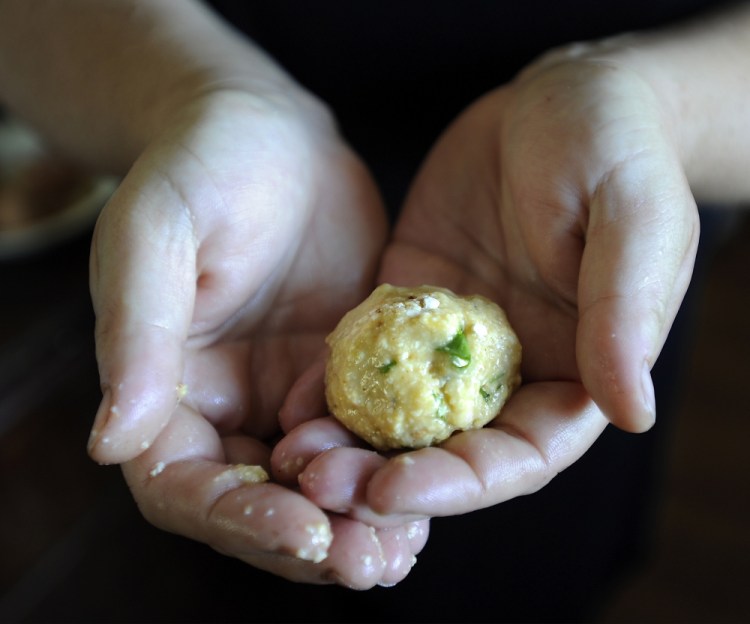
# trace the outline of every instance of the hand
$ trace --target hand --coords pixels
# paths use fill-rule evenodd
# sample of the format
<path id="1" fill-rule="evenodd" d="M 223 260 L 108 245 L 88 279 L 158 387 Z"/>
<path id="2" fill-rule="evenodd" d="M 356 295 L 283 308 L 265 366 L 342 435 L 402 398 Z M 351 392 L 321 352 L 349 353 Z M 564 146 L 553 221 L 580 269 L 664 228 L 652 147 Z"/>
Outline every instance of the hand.
<path id="1" fill-rule="evenodd" d="M 426 536 L 426 522 L 375 531 L 358 522 L 327 515 L 296 491 L 264 480 L 261 472 L 243 466 L 259 465 L 270 471 L 268 442 L 278 433 L 277 412 L 291 382 L 321 351 L 324 337 L 340 315 L 370 291 L 385 232 L 384 216 L 376 190 L 366 170 L 339 138 L 324 110 L 235 91 L 210 94 L 187 104 L 137 161 L 98 221 L 92 251 L 92 296 L 97 316 L 96 341 L 104 397 L 90 439 L 90 454 L 101 463 L 123 463 L 124 475 L 145 517 L 157 526 L 207 543 L 221 551 L 288 578 L 310 582 L 336 582 L 357 587 L 396 582 L 407 573 Z"/>
<path id="2" fill-rule="evenodd" d="M 524 347 L 523 384 L 495 421 L 483 429 L 456 435 L 440 446 L 376 460 L 367 450 L 315 447 L 316 430 L 331 423 L 325 419 L 309 420 L 321 412 L 304 388 L 293 390 L 281 418 L 289 434 L 282 444 L 287 455 L 302 454 L 310 460 L 297 468 L 303 493 L 326 509 L 346 510 L 354 518 L 393 514 L 449 515 L 467 512 L 535 491 L 587 451 L 609 421 L 632 432 L 648 429 L 654 421 L 654 399 L 650 373 L 688 285 L 697 244 L 697 212 L 675 146 L 671 125 L 650 85 L 633 71 L 588 49 L 575 48 L 543 57 L 511 83 L 481 98 L 452 125 L 433 149 L 413 185 L 380 272 L 379 280 L 403 285 L 432 284 L 489 297 L 503 306 Z"/>

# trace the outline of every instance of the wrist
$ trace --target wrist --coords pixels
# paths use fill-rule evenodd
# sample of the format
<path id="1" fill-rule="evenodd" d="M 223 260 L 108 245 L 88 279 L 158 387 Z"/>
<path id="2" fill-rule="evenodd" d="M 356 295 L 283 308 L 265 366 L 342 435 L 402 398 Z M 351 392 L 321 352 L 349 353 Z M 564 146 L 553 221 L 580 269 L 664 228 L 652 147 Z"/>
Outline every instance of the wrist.
<path id="1" fill-rule="evenodd" d="M 17 111 L 60 151 L 90 167 L 123 174 L 144 149 L 185 106 L 209 93 L 234 89 L 301 110 L 321 108 L 264 52 L 238 33 L 199 2 L 152 2 L 148 0 L 120 0 L 116 2 L 93 2 L 78 0 L 63 3 L 39 0 L 32 5 L 21 0 L 0 5 L 0 96 L 10 110 Z"/>
<path id="2" fill-rule="evenodd" d="M 750 120 L 745 109 L 750 89 L 750 67 L 747 62 L 750 51 L 750 5 L 741 5 L 733 10 L 718 13 L 660 31 L 629 33 L 582 46 L 578 56 L 592 61 L 605 62 L 632 72 L 648 85 L 660 110 L 662 127 L 676 151 L 692 190 L 698 200 L 723 203 L 741 202 L 750 199 L 750 181 L 746 174 L 746 164 L 750 159 Z"/>

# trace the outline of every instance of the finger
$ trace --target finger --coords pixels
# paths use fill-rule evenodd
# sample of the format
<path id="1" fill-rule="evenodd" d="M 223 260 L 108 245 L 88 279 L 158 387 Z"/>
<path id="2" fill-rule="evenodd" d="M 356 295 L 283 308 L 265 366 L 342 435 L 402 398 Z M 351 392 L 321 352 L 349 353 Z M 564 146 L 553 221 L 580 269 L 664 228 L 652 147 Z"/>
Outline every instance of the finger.
<path id="1" fill-rule="evenodd" d="M 272 472 L 275 479 L 282 483 L 291 484 L 297 484 L 300 475 L 314 458 L 330 449 L 340 447 L 359 447 L 364 446 L 363 441 L 348 430 L 332 417 L 324 417 L 303 423 L 291 431 L 275 445 L 271 458 Z"/>
<path id="2" fill-rule="evenodd" d="M 229 435 L 221 438 L 221 442 L 223 447 L 225 461 L 230 464 L 261 465 L 270 475 L 270 461 L 271 451 L 265 444 L 254 438 L 244 435 Z"/>
<path id="3" fill-rule="evenodd" d="M 283 431 L 287 433 L 305 421 L 327 415 L 328 411 L 325 396 L 325 352 L 299 377 L 291 388 L 279 412 L 279 422 Z"/>
<path id="4" fill-rule="evenodd" d="M 377 514 L 439 516 L 455 515 L 486 507 L 539 490 L 555 476 L 582 456 L 604 429 L 607 422 L 580 384 L 569 382 L 545 382 L 522 386 L 504 408 L 499 418 L 488 427 L 456 435 L 439 447 L 432 447 L 403 454 L 389 461 L 373 474 L 367 486 L 366 499 L 370 508 Z M 327 468 L 332 473 L 345 469 L 341 461 Z"/>
<path id="5" fill-rule="evenodd" d="M 386 565 L 378 585 L 388 587 L 395 585 L 406 577 L 417 562 L 417 555 L 425 545 L 429 528 L 429 520 L 420 521 L 390 529 L 381 529 L 376 533 L 385 557 Z"/>
<path id="6" fill-rule="evenodd" d="M 268 564 L 283 565 L 302 575 L 301 568 L 290 560 L 317 563 L 326 558 L 332 539 L 331 527 L 324 513 L 304 497 L 281 486 L 267 482 L 268 474 L 261 466 L 240 464 L 227 465 L 221 440 L 208 422 L 189 408 L 180 407 L 164 431 L 151 448 L 123 466 L 123 471 L 133 494 L 144 516 L 157 527 L 206 543 L 219 551 L 247 561 L 257 556 Z M 245 453 L 248 460 L 263 459 L 262 449 L 245 444 L 241 450 L 235 440 L 232 451 Z M 321 569 L 305 568 L 308 577 L 320 579 Z M 280 555 L 281 559 L 264 556 L 268 554 Z"/>
<path id="7" fill-rule="evenodd" d="M 378 530 L 345 517 L 333 516 L 330 520 L 335 537 L 325 561 L 318 563 L 311 563 L 286 555 L 275 553 L 254 552 L 242 557 L 247 563 L 293 581 L 319 584 L 334 583 L 353 589 L 365 590 L 376 586 L 393 586 L 405 578 L 416 562 L 416 555 L 422 548 L 427 538 L 429 527 L 426 520 L 417 527 L 410 525 L 386 531 Z"/>
<path id="8" fill-rule="evenodd" d="M 618 427 L 635 432 L 647 430 L 655 420 L 655 403 L 650 371 L 662 347 L 689 283 L 697 247 L 699 225 L 695 203 L 677 161 L 653 155 L 646 151 L 614 171 L 599 184 L 592 202 L 579 283 L 579 329 L 577 339 L 577 359 L 583 383 L 604 413 Z"/>
<path id="9" fill-rule="evenodd" d="M 388 565 L 375 529 L 354 520 L 341 516 L 332 516 L 331 525 L 336 537 L 330 561 L 325 563 L 329 568 L 328 576 L 338 584 L 354 589 L 369 589 L 381 581 Z"/>
<path id="10" fill-rule="evenodd" d="M 317 584 L 335 583 L 352 589 L 364 590 L 376 586 L 391 587 L 404 579 L 415 565 L 419 554 L 426 544 L 429 533 L 429 521 L 425 520 L 393 529 L 377 530 L 347 518 L 333 516 L 330 520 L 335 537 L 325 561 L 316 564 L 301 560 L 295 557 L 278 553 L 254 552 L 242 558 L 246 563 L 293 581 Z"/>
<path id="11" fill-rule="evenodd" d="M 305 496 L 321 508 L 343 514 L 374 527 L 385 528 L 399 526 L 422 518 L 423 514 L 380 513 L 373 509 L 368 498 L 368 485 L 377 471 L 388 464 L 388 460 L 375 452 L 362 449 L 341 447 L 333 449 L 315 458 L 300 475 L 299 481 L 301 489 Z"/>
<path id="12" fill-rule="evenodd" d="M 360 590 L 370 589 L 376 585 L 388 587 L 395 585 L 405 578 L 416 563 L 416 555 L 424 548 L 429 532 L 429 522 L 425 520 L 393 529 L 379 530 L 347 518 L 333 515 L 329 520 L 335 537 L 325 560 L 319 563 L 311 563 L 284 554 L 256 552 L 241 558 L 249 564 L 294 581 L 318 584 L 335 583 L 348 588 Z"/>
<path id="13" fill-rule="evenodd" d="M 131 459 L 148 447 L 166 424 L 180 397 L 183 366 L 182 350 L 191 322 L 196 280 L 196 251 L 190 218 L 170 192 L 158 185 L 151 193 L 137 193 L 127 178 L 102 214 L 96 229 L 91 257 L 91 292 L 96 315 L 96 342 L 101 382 L 104 394 L 93 428 L 88 451 L 100 463 L 117 463 Z"/>

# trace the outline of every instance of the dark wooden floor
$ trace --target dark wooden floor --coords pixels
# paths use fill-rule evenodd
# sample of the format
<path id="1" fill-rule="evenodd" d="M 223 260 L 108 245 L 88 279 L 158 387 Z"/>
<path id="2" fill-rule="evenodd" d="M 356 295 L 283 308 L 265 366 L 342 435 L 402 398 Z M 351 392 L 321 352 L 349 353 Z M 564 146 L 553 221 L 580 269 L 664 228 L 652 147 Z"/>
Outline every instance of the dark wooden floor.
<path id="1" fill-rule="evenodd" d="M 86 280 L 87 241 L 86 236 L 42 257 L 0 265 L 2 288 L 0 312 L 0 613 L 0 622 L 55 620 L 54 613 L 67 613 L 66 621 L 76 621 L 75 614 L 94 613 L 102 620 L 123 621 L 123 602 L 151 591 L 132 569 L 165 567 L 160 552 L 170 543 L 140 521 L 116 468 L 100 468 L 89 461 L 84 452 L 88 429 L 99 399 Z M 750 327 L 746 321 L 750 302 L 750 226 L 740 224 L 710 262 L 706 291 L 701 295 L 676 427 L 665 461 L 666 475 L 653 532 L 653 546 L 643 564 L 619 587 L 599 618 L 603 622 L 750 622 L 750 370 Z M 92 587 L 83 604 L 81 597 L 66 595 L 62 580 L 79 568 L 86 571 L 80 583 Z M 145 559 L 129 566 L 118 566 L 117 557 L 128 557 L 123 536 L 157 546 L 139 549 Z M 102 560 L 111 561 L 106 572 L 125 588 L 102 596 L 96 582 Z M 179 569 L 181 557 L 202 556 L 182 547 L 169 550 L 169 568 Z M 165 591 L 179 591 L 165 571 L 162 581 Z M 152 621 L 166 621 L 156 609 L 151 614 Z M 93 545 L 107 553 L 91 553 Z"/>

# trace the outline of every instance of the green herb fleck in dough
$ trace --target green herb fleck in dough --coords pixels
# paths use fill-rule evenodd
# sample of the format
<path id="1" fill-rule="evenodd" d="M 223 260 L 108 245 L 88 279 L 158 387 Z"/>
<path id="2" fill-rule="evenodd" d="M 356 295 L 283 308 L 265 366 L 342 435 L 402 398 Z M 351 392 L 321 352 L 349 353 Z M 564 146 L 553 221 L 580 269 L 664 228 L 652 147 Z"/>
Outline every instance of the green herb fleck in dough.
<path id="1" fill-rule="evenodd" d="M 489 402 L 493 395 L 500 391 L 504 384 L 505 374 L 501 372 L 484 385 L 480 387 L 479 392 L 483 399 Z"/>
<path id="2" fill-rule="evenodd" d="M 462 328 L 448 343 L 435 349 L 451 356 L 451 363 L 457 368 L 465 368 L 470 364 L 471 358 L 471 354 L 467 339 Z"/>
<path id="3" fill-rule="evenodd" d="M 383 374 L 386 374 L 398 363 L 394 360 L 392 360 L 383 365 L 378 367 L 378 371 Z"/>

